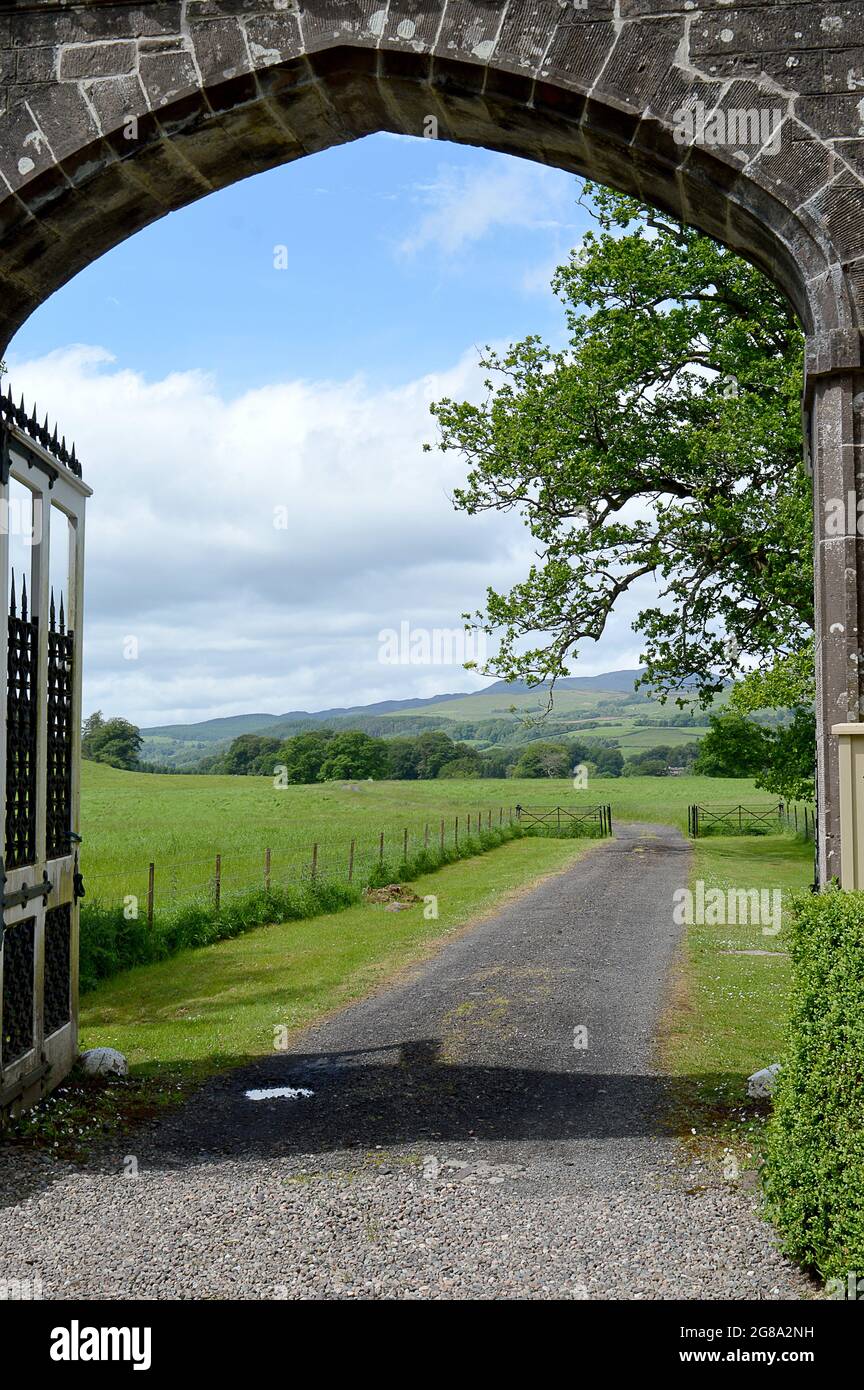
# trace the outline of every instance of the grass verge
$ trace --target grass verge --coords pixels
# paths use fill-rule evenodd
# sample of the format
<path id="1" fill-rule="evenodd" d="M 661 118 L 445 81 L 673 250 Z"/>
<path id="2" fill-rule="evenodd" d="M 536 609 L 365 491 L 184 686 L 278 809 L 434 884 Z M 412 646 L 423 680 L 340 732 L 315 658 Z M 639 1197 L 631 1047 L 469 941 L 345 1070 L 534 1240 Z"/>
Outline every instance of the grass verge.
<path id="1" fill-rule="evenodd" d="M 782 892 L 783 926 L 779 936 L 764 935 L 760 924 L 712 925 L 696 923 L 687 927 L 681 963 L 675 975 L 661 1034 L 661 1060 L 673 1080 L 670 1120 L 676 1132 L 716 1152 L 729 1147 L 740 1166 L 751 1166 L 760 1158 L 769 1104 L 747 1098 L 747 1078 L 751 1073 L 780 1059 L 790 1010 L 791 968 L 788 952 L 789 911 L 792 892 L 807 888 L 812 880 L 813 846 L 786 834 L 761 837 L 712 838 L 695 841 L 691 889 L 701 879 L 708 889 L 778 889 Z"/>

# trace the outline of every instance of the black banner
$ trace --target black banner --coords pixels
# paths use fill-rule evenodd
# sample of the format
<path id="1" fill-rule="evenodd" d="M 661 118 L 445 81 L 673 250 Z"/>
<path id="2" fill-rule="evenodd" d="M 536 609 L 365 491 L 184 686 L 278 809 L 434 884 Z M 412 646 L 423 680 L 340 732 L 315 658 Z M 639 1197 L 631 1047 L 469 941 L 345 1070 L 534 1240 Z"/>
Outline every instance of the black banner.
<path id="1" fill-rule="evenodd" d="M 365 1302 L 358 1322 L 356 1300 L 329 1300 L 324 1303 L 186 1302 L 0 1303 L 5 1332 L 26 1352 L 32 1375 L 61 1384 L 127 1373 L 140 1380 L 146 1376 L 185 1373 L 225 1375 L 234 1359 L 263 1368 L 293 1345 L 292 1361 L 313 1355 L 324 1317 L 329 1327 L 343 1326 L 364 1345 L 381 1353 L 380 1327 L 416 1326 L 417 1302 Z M 478 1326 L 476 1351 L 460 1358 L 460 1379 L 475 1360 L 479 1368 L 507 1352 L 513 1315 L 521 1324 L 520 1343 L 540 1315 L 544 1342 L 537 1346 L 538 1362 L 569 1347 L 576 1371 L 580 1363 L 597 1364 L 604 1370 L 663 1370 L 676 1367 L 698 1379 L 707 1368 L 757 1370 L 768 1379 L 791 1369 L 824 1375 L 848 1363 L 860 1347 L 861 1323 L 853 1308 L 838 1306 L 858 1299 L 834 1297 L 804 1302 L 599 1302 L 533 1303 L 529 1300 L 509 1305 L 508 1330 L 491 1343 Z M 437 1304 L 429 1342 L 424 1341 L 423 1372 L 429 1376 L 429 1348 L 439 1347 L 443 1365 L 453 1350 L 446 1337 L 441 1340 L 442 1318 L 452 1325 L 452 1316 Z M 464 1336 L 464 1313 L 472 1309 L 486 1324 L 488 1309 L 466 1300 L 455 1315 Z"/>

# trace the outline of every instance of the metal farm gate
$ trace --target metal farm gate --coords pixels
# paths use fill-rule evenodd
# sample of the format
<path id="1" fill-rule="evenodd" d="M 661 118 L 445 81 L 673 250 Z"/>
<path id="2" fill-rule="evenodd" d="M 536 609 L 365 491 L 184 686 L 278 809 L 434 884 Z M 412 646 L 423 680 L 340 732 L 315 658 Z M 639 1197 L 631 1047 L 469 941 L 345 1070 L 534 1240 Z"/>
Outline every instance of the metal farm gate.
<path id="1" fill-rule="evenodd" d="M 7 658 L 0 665 L 0 781 L 5 791 L 5 811 L 0 823 L 0 1114 L 34 1102 L 67 1074 L 77 1055 L 78 899 L 82 891 L 78 860 L 84 509 L 90 490 L 83 482 L 76 454 L 23 408 L 0 395 L 0 633 Z"/>

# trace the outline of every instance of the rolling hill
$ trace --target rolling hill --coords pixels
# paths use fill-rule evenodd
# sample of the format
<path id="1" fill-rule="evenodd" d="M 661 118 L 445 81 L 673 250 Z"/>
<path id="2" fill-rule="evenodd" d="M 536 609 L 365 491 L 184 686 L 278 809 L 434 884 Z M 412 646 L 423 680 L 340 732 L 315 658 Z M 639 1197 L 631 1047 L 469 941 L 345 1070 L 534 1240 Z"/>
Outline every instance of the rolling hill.
<path id="1" fill-rule="evenodd" d="M 417 733 L 426 728 L 444 729 L 457 739 L 482 747 L 503 743 L 518 743 L 582 732 L 617 738 L 623 750 L 662 743 L 675 744 L 699 737 L 702 729 L 671 724 L 676 710 L 633 688 L 642 671 L 638 668 L 585 676 L 565 677 L 556 684 L 552 708 L 548 713 L 548 686 L 530 688 L 523 682 L 496 681 L 480 691 L 443 694 L 435 697 L 385 701 L 316 711 L 293 710 L 281 715 L 262 712 L 208 720 L 196 723 L 155 726 L 141 730 L 144 741 L 142 756 L 146 761 L 189 767 L 204 755 L 217 753 L 239 735 L 251 733 L 284 737 L 316 727 L 358 728 L 380 737 Z"/>

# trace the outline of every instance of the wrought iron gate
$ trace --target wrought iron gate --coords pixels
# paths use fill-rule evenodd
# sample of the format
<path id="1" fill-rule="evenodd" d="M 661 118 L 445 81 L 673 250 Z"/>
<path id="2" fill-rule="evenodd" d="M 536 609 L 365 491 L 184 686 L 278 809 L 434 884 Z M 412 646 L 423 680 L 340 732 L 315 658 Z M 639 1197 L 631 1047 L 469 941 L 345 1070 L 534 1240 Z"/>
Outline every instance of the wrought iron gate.
<path id="1" fill-rule="evenodd" d="M 73 450 L 9 397 L 0 395 L 0 633 L 5 639 L 6 661 L 0 664 L 0 782 L 6 791 L 0 830 L 0 1113 L 32 1103 L 66 1075 L 77 1054 L 77 989 L 78 903 L 81 881 L 78 858 L 84 512 L 88 489 Z"/>

